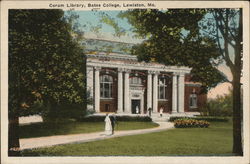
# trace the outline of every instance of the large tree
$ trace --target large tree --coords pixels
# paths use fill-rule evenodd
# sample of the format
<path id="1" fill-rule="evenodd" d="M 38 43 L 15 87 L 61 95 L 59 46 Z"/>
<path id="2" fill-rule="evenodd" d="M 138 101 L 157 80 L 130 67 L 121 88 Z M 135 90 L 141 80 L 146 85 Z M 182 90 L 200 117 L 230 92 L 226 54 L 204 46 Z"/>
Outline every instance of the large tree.
<path id="1" fill-rule="evenodd" d="M 40 113 L 55 116 L 60 113 L 60 109 L 58 106 L 74 104 L 78 104 L 84 106 L 85 87 L 84 80 L 85 76 L 84 75 L 85 67 L 83 50 L 79 44 L 79 36 L 74 29 L 72 22 L 73 17 L 65 17 L 63 10 L 9 10 L 9 108 L 9 155 L 15 155 L 19 147 L 18 124 L 18 117 L 23 113 L 30 113 L 33 106 L 37 104 L 43 104 L 44 108 L 39 108 L 41 109 Z M 71 112 L 74 112 L 73 108 Z"/>
<path id="2" fill-rule="evenodd" d="M 157 61 L 167 65 L 182 65 L 192 67 L 191 73 L 194 80 L 201 82 L 205 90 L 215 86 L 219 83 L 225 81 L 229 81 L 223 73 L 218 70 L 218 66 L 224 62 L 228 65 L 233 75 L 233 79 L 231 82 L 233 86 L 233 134 L 234 138 L 233 149 L 233 154 L 242 155 L 241 132 L 241 117 L 240 80 L 242 65 L 241 61 L 242 53 L 242 11 L 233 9 L 212 9 L 208 10 L 204 9 L 170 9 L 161 11 L 149 9 L 146 10 L 133 10 L 124 12 L 120 14 L 120 17 L 128 19 L 129 23 L 133 25 L 134 32 L 138 34 L 139 37 L 145 38 L 145 41 L 141 44 L 134 47 L 133 53 L 139 57 L 139 59 L 146 61 Z M 230 47 L 234 48 L 234 52 L 230 57 Z M 207 16 L 214 16 L 209 20 Z"/>
<path id="3" fill-rule="evenodd" d="M 233 88 L 233 153 L 239 155 L 243 155 L 242 142 L 242 129 L 241 125 L 242 121 L 242 113 L 241 86 L 242 64 L 242 58 L 243 54 L 242 49 L 243 42 L 242 38 L 243 36 L 242 13 L 242 9 L 214 9 L 209 11 L 213 16 L 213 23 L 208 21 L 206 25 L 214 30 L 210 30 L 209 36 L 217 39 L 217 43 L 219 47 L 220 56 L 224 61 L 231 71 L 232 77 L 231 83 Z"/>

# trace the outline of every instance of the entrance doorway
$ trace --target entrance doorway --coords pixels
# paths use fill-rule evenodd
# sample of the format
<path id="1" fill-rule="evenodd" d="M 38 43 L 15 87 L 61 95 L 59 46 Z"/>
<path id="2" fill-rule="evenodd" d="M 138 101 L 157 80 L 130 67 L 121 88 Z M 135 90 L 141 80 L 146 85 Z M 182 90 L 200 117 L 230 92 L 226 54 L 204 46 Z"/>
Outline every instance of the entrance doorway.
<path id="1" fill-rule="evenodd" d="M 140 100 L 131 100 L 131 106 L 132 114 L 137 114 L 136 111 L 137 107 L 138 109 L 138 113 L 140 113 Z"/>

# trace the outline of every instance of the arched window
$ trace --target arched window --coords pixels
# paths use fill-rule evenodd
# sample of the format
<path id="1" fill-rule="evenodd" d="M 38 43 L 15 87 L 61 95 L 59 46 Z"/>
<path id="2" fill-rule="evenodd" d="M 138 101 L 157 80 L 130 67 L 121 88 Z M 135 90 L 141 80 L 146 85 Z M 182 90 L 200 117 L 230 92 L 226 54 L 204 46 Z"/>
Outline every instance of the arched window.
<path id="1" fill-rule="evenodd" d="M 113 82 L 113 77 L 109 75 L 103 75 L 101 76 L 100 77 L 100 97 L 103 98 L 112 98 L 112 94 Z"/>
<path id="2" fill-rule="evenodd" d="M 197 94 L 193 93 L 191 94 L 190 95 L 189 100 L 189 104 L 190 108 L 197 108 Z"/>
<path id="3" fill-rule="evenodd" d="M 134 77 L 130 78 L 130 84 L 133 85 L 137 85 L 141 86 L 142 85 L 142 81 L 141 78 L 137 77 Z"/>
<path id="4" fill-rule="evenodd" d="M 166 78 L 159 78 L 158 83 L 158 99 L 166 100 L 164 99 L 168 98 L 166 96 L 167 80 Z"/>

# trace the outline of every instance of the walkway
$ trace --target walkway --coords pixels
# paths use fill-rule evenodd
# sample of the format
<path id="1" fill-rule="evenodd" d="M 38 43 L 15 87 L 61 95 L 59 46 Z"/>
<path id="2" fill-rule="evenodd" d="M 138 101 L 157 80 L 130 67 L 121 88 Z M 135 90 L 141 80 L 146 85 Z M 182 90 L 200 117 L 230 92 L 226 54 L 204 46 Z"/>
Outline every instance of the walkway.
<path id="1" fill-rule="evenodd" d="M 81 143 L 95 141 L 112 138 L 117 137 L 133 135 L 140 134 L 163 131 L 164 130 L 174 128 L 173 123 L 169 122 L 156 122 L 160 125 L 158 127 L 147 129 L 132 130 L 120 131 L 116 131 L 114 135 L 108 136 L 104 135 L 104 132 L 86 133 L 82 134 L 64 135 L 60 135 L 44 137 L 30 138 L 24 139 L 20 139 L 20 146 L 21 150 L 28 149 L 43 147 L 66 144 L 71 143 Z"/>

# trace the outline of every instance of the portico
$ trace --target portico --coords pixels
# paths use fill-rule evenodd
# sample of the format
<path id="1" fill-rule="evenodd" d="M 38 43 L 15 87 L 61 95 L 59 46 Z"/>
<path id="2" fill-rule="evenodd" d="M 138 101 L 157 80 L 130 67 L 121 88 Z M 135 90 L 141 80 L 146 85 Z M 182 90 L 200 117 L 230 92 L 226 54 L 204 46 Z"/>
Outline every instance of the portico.
<path id="1" fill-rule="evenodd" d="M 94 109 L 96 113 L 103 112 L 108 112 L 113 111 L 113 112 L 129 114 L 135 113 L 135 108 L 139 109 L 138 114 L 146 114 L 149 108 L 152 108 L 153 113 L 157 113 L 162 106 L 159 106 L 159 101 L 165 102 L 167 104 L 171 105 L 171 113 L 184 113 L 184 94 L 185 82 L 184 78 L 186 74 L 190 72 L 190 68 L 184 67 L 167 66 L 157 63 L 150 63 L 138 62 L 136 57 L 131 55 L 109 54 L 103 54 L 87 55 L 87 86 L 90 98 L 92 95 L 93 104 L 88 105 L 88 109 Z M 169 89 L 166 87 L 172 87 Z M 166 95 L 171 98 L 167 98 Z"/>

